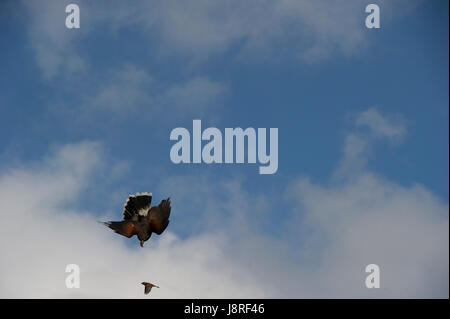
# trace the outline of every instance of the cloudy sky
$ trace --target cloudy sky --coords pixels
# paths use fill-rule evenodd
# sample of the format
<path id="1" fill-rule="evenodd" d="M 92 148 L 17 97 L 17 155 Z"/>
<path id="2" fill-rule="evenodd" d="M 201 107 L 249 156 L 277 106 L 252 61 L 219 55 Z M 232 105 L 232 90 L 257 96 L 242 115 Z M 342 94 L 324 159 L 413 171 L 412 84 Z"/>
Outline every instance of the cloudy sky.
<path id="1" fill-rule="evenodd" d="M 377 298 L 449 298 L 449 86 L 448 1 L 376 1 L 381 9 L 381 29 L 367 29 L 364 24 L 367 1 L 313 1 L 291 0 L 267 1 L 135 1 L 133 6 L 121 1 L 76 1 L 81 11 L 81 29 L 67 29 L 65 8 L 72 1 L 2 1 L 0 9 L 1 60 L 0 101 L 0 297 L 5 298 Z M 170 131 L 178 126 L 192 130 L 192 120 L 201 118 L 203 127 L 279 128 L 279 166 L 275 175 L 258 175 L 258 164 L 173 164 L 170 159 Z M 142 249 L 137 240 L 120 237 L 96 221 L 120 219 L 124 202 L 129 193 L 152 191 L 154 204 L 169 196 L 172 200 L 171 224 L 162 236 L 153 236 Z M 365 266 L 377 263 L 381 272 L 380 289 L 365 288 Z M 80 289 L 66 288 L 67 264 L 80 265 Z M 141 281 L 153 282 L 161 287 L 144 296 Z"/>

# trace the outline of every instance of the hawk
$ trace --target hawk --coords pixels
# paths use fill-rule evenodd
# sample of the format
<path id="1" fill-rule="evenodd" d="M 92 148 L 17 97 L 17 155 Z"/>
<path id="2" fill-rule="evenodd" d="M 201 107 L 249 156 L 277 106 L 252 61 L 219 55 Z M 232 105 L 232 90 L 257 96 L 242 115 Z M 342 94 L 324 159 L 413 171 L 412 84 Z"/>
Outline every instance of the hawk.
<path id="1" fill-rule="evenodd" d="M 145 282 L 140 283 L 145 286 L 144 293 L 147 294 L 150 292 L 153 287 L 159 288 L 159 286 L 157 286 L 151 283 Z"/>
<path id="2" fill-rule="evenodd" d="M 129 195 L 129 196 L 124 206 L 123 215 L 123 221 L 114 221 L 104 222 L 104 224 L 119 234 L 129 238 L 136 235 L 140 241 L 140 246 L 143 247 L 144 242 L 150 238 L 152 233 L 155 233 L 159 235 L 166 229 L 169 223 L 169 218 L 171 210 L 170 202 L 170 198 L 161 201 L 161 203 L 157 206 L 150 207 L 152 197 L 152 193 L 136 193 L 136 195 Z"/>

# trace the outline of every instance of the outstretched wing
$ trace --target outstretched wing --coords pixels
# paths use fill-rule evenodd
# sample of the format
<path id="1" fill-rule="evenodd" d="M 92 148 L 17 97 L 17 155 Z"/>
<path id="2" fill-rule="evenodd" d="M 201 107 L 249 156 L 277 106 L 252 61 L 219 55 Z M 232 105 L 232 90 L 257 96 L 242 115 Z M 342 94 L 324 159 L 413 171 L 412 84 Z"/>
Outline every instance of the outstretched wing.
<path id="1" fill-rule="evenodd" d="M 145 285 L 145 288 L 144 293 L 147 294 L 151 291 L 152 287 L 151 285 Z"/>
<path id="2" fill-rule="evenodd" d="M 134 221 L 125 221 L 117 222 L 111 221 L 109 222 L 104 222 L 104 224 L 119 234 L 129 238 L 136 234 L 137 234 L 136 226 Z"/>
<path id="3" fill-rule="evenodd" d="M 148 215 L 151 231 L 159 235 L 166 229 L 169 223 L 169 218 L 171 210 L 170 202 L 170 198 L 167 199 L 160 202 L 159 206 L 155 206 L 151 208 Z"/>
<path id="4" fill-rule="evenodd" d="M 148 194 L 149 193 L 136 193 L 136 195 L 129 195 L 129 196 L 124 206 L 123 215 L 123 220 L 138 220 L 140 216 L 147 216 L 148 211 L 149 211 L 152 198 L 152 193 Z"/>

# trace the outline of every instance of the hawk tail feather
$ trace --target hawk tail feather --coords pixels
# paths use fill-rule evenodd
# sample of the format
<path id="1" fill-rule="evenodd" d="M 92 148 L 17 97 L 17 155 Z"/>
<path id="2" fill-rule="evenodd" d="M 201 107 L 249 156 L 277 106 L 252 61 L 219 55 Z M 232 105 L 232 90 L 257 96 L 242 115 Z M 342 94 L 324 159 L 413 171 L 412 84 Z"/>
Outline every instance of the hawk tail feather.
<path id="1" fill-rule="evenodd" d="M 129 195 L 129 196 L 124 206 L 123 215 L 123 220 L 137 220 L 139 216 L 146 216 L 151 204 L 152 197 L 152 193 L 136 193 L 136 195 Z"/>

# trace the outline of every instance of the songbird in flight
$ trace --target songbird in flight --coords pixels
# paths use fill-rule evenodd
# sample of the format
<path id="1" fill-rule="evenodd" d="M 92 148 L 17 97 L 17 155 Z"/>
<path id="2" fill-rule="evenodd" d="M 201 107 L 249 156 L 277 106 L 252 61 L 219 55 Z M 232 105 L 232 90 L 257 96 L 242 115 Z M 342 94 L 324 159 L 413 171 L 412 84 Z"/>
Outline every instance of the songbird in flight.
<path id="1" fill-rule="evenodd" d="M 150 238 L 152 233 L 155 233 L 159 235 L 166 229 L 169 223 L 169 218 L 171 210 L 170 202 L 170 198 L 161 201 L 161 203 L 157 206 L 150 207 L 152 197 L 152 193 L 136 193 L 136 195 L 129 195 L 129 196 L 124 206 L 123 215 L 123 221 L 114 221 L 104 222 L 104 224 L 119 234 L 129 238 L 136 235 L 140 241 L 140 246 L 143 247 L 144 242 Z"/>
<path id="2" fill-rule="evenodd" d="M 145 282 L 140 283 L 145 286 L 144 293 L 147 294 L 150 292 L 153 287 L 159 288 L 159 286 L 157 286 L 151 283 Z"/>

